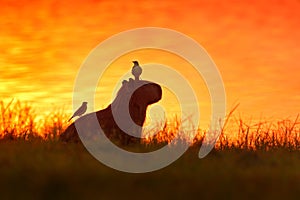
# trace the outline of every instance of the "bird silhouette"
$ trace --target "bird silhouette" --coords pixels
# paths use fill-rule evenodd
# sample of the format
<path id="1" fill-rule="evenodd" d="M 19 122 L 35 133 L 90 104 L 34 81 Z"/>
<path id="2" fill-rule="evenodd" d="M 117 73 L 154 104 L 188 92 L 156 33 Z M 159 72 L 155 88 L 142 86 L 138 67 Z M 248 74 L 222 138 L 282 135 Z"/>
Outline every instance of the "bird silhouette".
<path id="1" fill-rule="evenodd" d="M 142 69 L 139 65 L 138 61 L 133 61 L 134 65 L 132 68 L 132 71 L 131 71 L 133 75 L 135 78 L 135 80 L 139 80 L 140 78 L 141 73 L 142 75 Z"/>
<path id="2" fill-rule="evenodd" d="M 79 116 L 79 117 L 85 113 L 87 109 L 87 102 L 83 102 L 81 106 L 79 107 L 68 121 L 69 121 L 73 118 L 77 116 Z"/>

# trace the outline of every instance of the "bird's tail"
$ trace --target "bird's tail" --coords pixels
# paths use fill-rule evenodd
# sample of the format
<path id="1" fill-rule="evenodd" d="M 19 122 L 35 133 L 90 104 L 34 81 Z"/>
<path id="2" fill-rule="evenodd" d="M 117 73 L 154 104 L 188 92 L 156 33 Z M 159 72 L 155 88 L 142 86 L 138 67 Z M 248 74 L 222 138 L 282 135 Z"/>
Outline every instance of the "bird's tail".
<path id="1" fill-rule="evenodd" d="M 73 116 L 67 121 L 69 122 L 74 116 Z"/>

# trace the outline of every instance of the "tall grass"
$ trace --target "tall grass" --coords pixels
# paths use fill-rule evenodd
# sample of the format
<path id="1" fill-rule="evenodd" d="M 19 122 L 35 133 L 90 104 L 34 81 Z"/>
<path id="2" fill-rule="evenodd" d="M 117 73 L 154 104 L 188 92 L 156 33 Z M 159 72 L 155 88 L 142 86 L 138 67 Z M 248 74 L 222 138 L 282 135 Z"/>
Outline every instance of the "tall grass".
<path id="1" fill-rule="evenodd" d="M 219 149 L 236 148 L 240 149 L 257 150 L 259 149 L 264 150 L 269 150 L 279 148 L 283 148 L 291 150 L 300 150 L 300 129 L 299 114 L 293 119 L 287 119 L 276 121 L 267 121 L 253 122 L 253 123 L 245 121 L 240 117 L 234 117 L 231 119 L 227 129 L 223 130 L 216 145 Z"/>
<path id="2" fill-rule="evenodd" d="M 300 150 L 300 128 L 299 115 L 294 119 L 287 119 L 276 121 L 262 121 L 256 122 L 246 121 L 241 117 L 235 117 L 234 112 L 238 106 L 235 106 L 228 114 L 224 124 L 221 128 L 221 133 L 217 142 L 215 148 L 220 150 L 231 149 L 262 150 L 270 150 L 278 148 L 284 148 L 290 150 Z M 40 117 L 30 104 L 12 100 L 6 104 L 0 100 L 0 139 L 5 140 L 14 140 L 21 139 L 28 140 L 32 139 L 53 140 L 57 140 L 60 134 L 67 128 L 68 124 L 67 120 L 69 116 L 63 109 L 57 109 L 46 115 Z M 176 118 L 171 120 L 167 120 L 162 129 L 157 132 L 154 136 L 147 136 L 142 142 L 145 144 L 157 145 L 168 144 L 174 139 L 186 142 L 196 146 L 200 146 L 208 130 L 196 129 L 196 136 L 192 137 L 190 132 L 186 131 L 184 127 L 181 130 L 181 122 Z"/>
<path id="3" fill-rule="evenodd" d="M 67 117 L 63 110 L 53 110 L 50 114 L 42 116 L 38 115 L 36 109 L 35 111 L 30 104 L 25 102 L 15 101 L 13 99 L 9 102 L 4 104 L 4 101 L 0 101 L 0 139 L 9 140 L 23 139 L 27 140 L 34 139 L 57 139 L 60 134 L 64 131 L 68 124 L 66 122 Z"/>

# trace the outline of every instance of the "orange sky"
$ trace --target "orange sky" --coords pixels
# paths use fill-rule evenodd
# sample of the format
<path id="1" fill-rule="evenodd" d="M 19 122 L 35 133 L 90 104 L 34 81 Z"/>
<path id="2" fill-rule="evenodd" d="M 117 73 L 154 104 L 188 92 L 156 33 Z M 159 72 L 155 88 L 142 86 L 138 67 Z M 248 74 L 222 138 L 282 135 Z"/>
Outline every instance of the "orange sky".
<path id="1" fill-rule="evenodd" d="M 245 115 L 257 117 L 261 115 L 268 117 L 279 118 L 292 117 L 299 113 L 300 107 L 300 81 L 299 77 L 300 67 L 298 60 L 300 53 L 300 0 L 280 1 L 234 1 L 199 0 L 189 1 L 98 1 L 94 0 L 86 1 L 66 1 L 44 0 L 22 1 L 1 1 L 0 12 L 0 23 L 1 27 L 0 36 L 0 95 L 5 101 L 13 98 L 29 101 L 45 112 L 49 111 L 49 105 L 58 107 L 62 106 L 71 107 L 73 84 L 81 64 L 90 51 L 102 41 L 112 35 L 129 29 L 148 26 L 164 27 L 179 31 L 193 38 L 205 48 L 214 60 L 222 74 L 227 95 L 228 109 L 237 102 L 241 103 L 238 111 Z M 143 57 L 137 59 L 142 63 L 150 62 L 149 58 Z M 111 92 L 109 88 L 101 93 L 102 97 Z M 112 80 L 111 87 L 113 88 L 118 77 Z M 111 99 L 107 98 L 102 104 L 108 104 Z M 130 59 L 127 67 L 131 68 Z"/>

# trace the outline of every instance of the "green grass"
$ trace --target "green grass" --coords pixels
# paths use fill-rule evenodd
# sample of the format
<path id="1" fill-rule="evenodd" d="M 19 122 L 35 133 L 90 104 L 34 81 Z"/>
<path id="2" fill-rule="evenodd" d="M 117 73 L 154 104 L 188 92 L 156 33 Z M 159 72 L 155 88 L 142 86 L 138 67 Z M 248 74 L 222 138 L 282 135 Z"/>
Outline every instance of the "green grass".
<path id="1" fill-rule="evenodd" d="M 166 168 L 151 173 L 139 174 L 132 174 L 120 172 L 105 166 L 92 157 L 81 144 L 66 144 L 56 141 L 20 141 L 1 141 L 0 146 L 0 199 L 89 199 L 93 198 L 102 199 L 181 199 L 185 198 L 210 199 L 252 199 L 256 198 L 263 199 L 276 199 L 280 198 L 291 199 L 297 199 L 300 191 L 300 151 L 288 151 L 284 149 L 279 149 L 272 151 L 250 151 L 234 149 L 219 151 L 215 150 L 203 159 L 198 159 L 197 154 L 199 149 L 195 147 L 190 149 L 178 160 Z"/>

